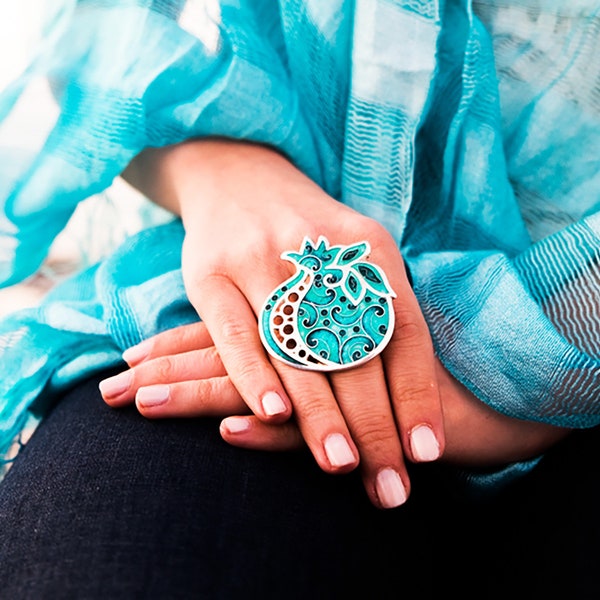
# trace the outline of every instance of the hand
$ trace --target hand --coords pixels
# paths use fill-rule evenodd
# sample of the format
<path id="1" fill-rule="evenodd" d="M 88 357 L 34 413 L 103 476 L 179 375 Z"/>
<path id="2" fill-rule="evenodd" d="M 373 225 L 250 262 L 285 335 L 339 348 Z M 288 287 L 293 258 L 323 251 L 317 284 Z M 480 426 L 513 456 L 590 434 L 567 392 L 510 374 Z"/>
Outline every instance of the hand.
<path id="1" fill-rule="evenodd" d="M 481 401 L 451 375 L 438 360 L 437 366 L 438 378 L 443 407 L 446 436 L 446 445 L 444 461 L 462 467 L 493 468 L 538 457 L 559 441 L 568 435 L 571 430 L 543 423 L 513 418 L 499 413 Z"/>
<path id="2" fill-rule="evenodd" d="M 166 206 L 181 214 L 186 233 L 181 263 L 188 296 L 206 326 L 231 382 L 251 411 L 265 424 L 282 424 L 294 413 L 295 422 L 321 468 L 330 473 L 344 473 L 360 464 L 367 492 L 375 505 L 388 508 L 405 502 L 410 487 L 403 454 L 416 461 L 436 459 L 443 451 L 444 437 L 433 351 L 427 327 L 405 275 L 402 258 L 392 238 L 380 225 L 332 199 L 281 156 L 270 150 L 252 145 L 211 140 L 186 144 L 167 151 L 159 157 L 160 168 L 145 170 L 159 175 L 156 187 Z M 384 270 L 397 297 L 394 301 L 396 328 L 385 353 L 362 366 L 328 375 L 295 369 L 268 357 L 259 339 L 256 316 L 266 296 L 292 274 L 290 266 L 278 258 L 284 250 L 296 250 L 306 235 L 316 240 L 322 234 L 334 244 L 349 244 L 368 239 L 372 250 L 370 259 Z M 162 403 L 142 409 L 147 416 L 188 416 L 196 413 L 203 400 L 192 396 L 193 388 L 181 382 Z M 106 399 L 119 404 L 119 394 Z M 145 404 L 138 396 L 138 407 Z"/>
<path id="3" fill-rule="evenodd" d="M 116 399 L 107 401 L 115 407 L 131 403 L 135 399 L 141 412 L 149 417 L 156 416 L 151 406 L 145 405 L 145 396 L 166 396 L 170 388 L 170 394 L 190 403 L 190 415 L 224 417 L 221 427 L 222 438 L 234 445 L 251 449 L 273 451 L 291 451 L 304 446 L 304 441 L 293 419 L 278 425 L 269 424 L 253 416 L 227 376 L 204 323 L 199 322 L 164 332 L 125 352 L 124 357 L 131 368 L 125 372 L 130 383 L 129 388 Z M 493 467 L 530 459 L 541 454 L 568 434 L 570 430 L 539 423 L 511 418 L 495 411 L 479 400 L 447 372 L 440 362 L 436 361 L 445 421 L 446 447 L 443 460 L 460 467 Z"/>

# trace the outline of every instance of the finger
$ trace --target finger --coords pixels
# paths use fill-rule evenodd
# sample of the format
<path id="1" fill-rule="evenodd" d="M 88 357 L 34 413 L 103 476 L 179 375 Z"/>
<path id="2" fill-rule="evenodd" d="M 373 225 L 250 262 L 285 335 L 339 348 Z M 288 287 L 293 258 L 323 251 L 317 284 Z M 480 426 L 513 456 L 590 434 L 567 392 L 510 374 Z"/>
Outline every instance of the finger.
<path id="1" fill-rule="evenodd" d="M 254 416 L 239 416 L 235 415 L 223 420 L 220 427 L 220 433 L 224 440 L 235 446 L 243 448 L 267 451 L 288 451 L 295 450 L 305 447 L 305 442 L 298 428 L 294 422 L 290 421 L 281 424 L 271 425 L 263 422 Z"/>
<path id="2" fill-rule="evenodd" d="M 381 508 L 394 508 L 401 505 L 407 500 L 410 490 L 409 478 L 403 459 L 401 443 L 390 401 L 381 360 L 377 357 L 369 362 L 357 368 L 332 374 L 330 378 L 334 393 L 359 452 L 361 460 L 361 471 L 366 491 L 373 504 Z"/>
<path id="3" fill-rule="evenodd" d="M 284 383 L 293 404 L 297 423 L 307 443 L 321 467 L 330 471 L 341 468 L 347 470 L 357 465 L 352 458 L 358 441 L 350 423 L 345 408 L 352 407 L 353 403 L 349 402 L 344 406 L 338 406 L 337 391 L 331 392 L 329 386 L 318 385 L 314 375 L 295 375 L 279 367 L 279 374 L 286 373 Z M 372 453 L 374 447 L 381 447 L 377 440 L 371 441 L 363 435 L 363 446 L 358 448 L 361 461 L 368 460 L 364 478 L 372 499 L 380 506 L 396 506 L 407 500 L 409 484 L 407 473 L 402 460 L 401 442 L 387 392 L 380 362 L 378 364 L 379 399 L 378 412 L 373 418 L 385 421 L 386 427 L 382 431 L 389 441 L 385 448 L 385 455 Z M 387 269 L 395 275 L 399 285 L 403 280 L 406 287 L 403 261 L 392 240 L 388 239 L 391 249 L 378 251 Z M 256 305 L 261 290 L 267 289 L 267 282 L 257 273 L 247 284 L 246 296 Z M 333 439 L 339 442 L 339 452 L 346 462 L 342 465 L 337 457 L 333 464 L 327 450 Z M 365 377 L 365 371 L 358 370 L 351 380 L 372 383 L 372 377 Z M 365 423 L 369 422 L 367 410 L 363 418 Z M 430 406 L 423 409 L 427 418 Z M 261 303 L 264 298 L 262 291 Z M 392 258 L 385 258 L 391 254 Z"/>
<path id="4" fill-rule="evenodd" d="M 443 415 L 435 367 L 435 357 L 429 329 L 409 281 L 400 251 L 389 236 L 382 236 L 373 250 L 373 261 L 381 265 L 396 295 L 392 302 L 394 313 L 394 332 L 388 345 L 381 355 L 397 425 L 400 434 L 405 457 L 415 462 L 435 461 L 444 451 Z"/>
<path id="5" fill-rule="evenodd" d="M 304 439 L 320 467 L 325 471 L 332 474 L 349 472 L 358 466 L 360 460 L 358 451 L 336 400 L 333 395 L 328 379 L 324 374 L 300 370 L 284 364 L 276 364 L 277 370 L 293 403 L 295 420 Z"/>
<path id="6" fill-rule="evenodd" d="M 402 440 L 405 455 L 415 462 L 424 462 L 436 460 L 443 454 L 444 442 L 443 416 L 435 367 L 435 356 L 427 325 L 422 315 L 412 291 L 404 286 L 394 301 L 395 317 L 395 333 L 382 355 L 389 390 Z"/>
<path id="7" fill-rule="evenodd" d="M 224 367 L 215 347 L 211 346 L 203 350 L 196 350 L 175 355 L 164 356 L 143 362 L 132 368 L 100 382 L 99 387 L 104 400 L 110 405 L 114 407 L 122 406 L 133 402 L 137 391 L 141 388 L 158 384 L 168 384 L 186 381 L 215 378 L 226 375 Z"/>
<path id="8" fill-rule="evenodd" d="M 276 372 L 293 406 L 295 420 L 304 439 L 320 467 L 328 473 L 344 473 L 356 468 L 359 463 L 359 455 L 337 402 L 333 394 L 327 377 L 321 373 L 312 372 L 291 367 L 275 359 L 266 359 Z M 256 271 L 253 276 L 245 281 L 245 294 L 252 306 L 260 307 L 273 290 L 281 285 L 290 274 L 289 268 L 279 265 L 274 260 L 272 272 Z M 258 328 L 256 319 L 253 332 L 256 343 L 253 352 L 266 358 L 266 353 L 257 334 Z"/>
<path id="9" fill-rule="evenodd" d="M 250 411 L 228 376 L 200 380 L 154 385 L 140 388 L 137 392 L 135 401 L 139 412 L 148 418 L 161 418 L 215 416 L 221 417 L 236 414 L 246 414 Z"/>
<path id="10" fill-rule="evenodd" d="M 134 366 L 144 361 L 161 356 L 178 354 L 198 349 L 206 348 L 213 345 L 212 340 L 204 323 L 198 322 L 170 329 L 144 340 L 138 344 L 127 349 L 123 353 L 122 358 L 130 366 Z"/>
<path id="11" fill-rule="evenodd" d="M 402 257 L 393 239 L 377 225 L 373 230 L 373 235 L 366 238 L 373 240 L 371 261 L 384 271 L 396 296 L 392 301 L 395 326 L 390 344 L 385 352 L 385 372 L 391 382 L 391 398 L 397 426 L 405 454 L 411 461 L 428 461 L 437 459 L 442 453 L 444 444 L 443 417 L 436 376 L 433 348 L 427 325 L 407 277 Z M 252 281 L 264 287 L 264 283 L 255 277 Z M 252 298 L 253 292 L 247 295 Z"/>
<path id="12" fill-rule="evenodd" d="M 256 315 L 244 295 L 228 277 L 221 275 L 208 275 L 189 292 L 190 298 L 208 329 L 215 344 L 227 373 L 243 398 L 254 414 L 264 419 L 280 422 L 291 415 L 292 405 L 280 380 L 265 352 L 259 337 Z"/>

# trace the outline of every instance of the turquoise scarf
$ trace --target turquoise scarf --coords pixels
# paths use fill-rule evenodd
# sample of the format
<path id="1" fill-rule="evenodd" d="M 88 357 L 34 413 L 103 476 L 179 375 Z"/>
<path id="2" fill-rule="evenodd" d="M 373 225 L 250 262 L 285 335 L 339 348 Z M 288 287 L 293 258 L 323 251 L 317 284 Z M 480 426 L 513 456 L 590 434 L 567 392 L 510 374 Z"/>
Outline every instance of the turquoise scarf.
<path id="1" fill-rule="evenodd" d="M 8 286 L 33 274 L 79 202 L 107 188 L 140 150 L 213 134 L 275 146 L 335 198 L 382 223 L 395 238 L 404 255 L 439 357 L 454 376 L 494 409 L 511 416 L 579 429 L 600 424 L 600 100 L 596 82 L 600 80 L 599 2 L 423 0 L 253 0 L 189 2 L 182 0 L 53 0 L 36 55 L 24 72 L 0 93 L 0 283 Z M 31 414 L 44 414 L 40 398 L 50 399 L 94 371 L 118 364 L 122 350 L 155 333 L 197 319 L 185 296 L 180 274 L 181 224 L 177 220 L 130 237 L 112 256 L 56 288 L 39 307 L 16 312 L 0 322 L 0 454 L 4 453 Z M 41 89 L 50 93 L 54 109 L 43 114 L 31 113 L 31 100 Z M 32 140 L 17 139 L 19 121 L 38 120 Z"/>

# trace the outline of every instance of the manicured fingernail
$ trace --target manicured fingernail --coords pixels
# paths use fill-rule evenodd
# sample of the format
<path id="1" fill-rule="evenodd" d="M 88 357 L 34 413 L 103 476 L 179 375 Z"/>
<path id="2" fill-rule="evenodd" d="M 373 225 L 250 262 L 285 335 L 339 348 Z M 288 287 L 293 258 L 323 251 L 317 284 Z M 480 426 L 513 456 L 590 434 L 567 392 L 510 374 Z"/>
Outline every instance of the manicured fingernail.
<path id="1" fill-rule="evenodd" d="M 412 453 L 415 460 L 421 462 L 427 462 L 436 460 L 440 455 L 440 446 L 432 429 L 426 425 L 419 425 L 410 432 L 410 441 Z"/>
<path id="2" fill-rule="evenodd" d="M 138 388 L 136 396 L 136 402 L 144 407 L 154 407 L 166 403 L 170 395 L 170 386 L 161 384 Z"/>
<path id="3" fill-rule="evenodd" d="M 248 431 L 250 428 L 250 420 L 244 417 L 229 417 L 221 422 L 221 428 L 232 434 L 242 433 Z"/>
<path id="4" fill-rule="evenodd" d="M 136 364 L 142 362 L 150 353 L 153 344 L 153 340 L 145 340 L 140 343 L 125 350 L 122 355 L 123 360 L 129 364 Z"/>
<path id="5" fill-rule="evenodd" d="M 378 473 L 376 481 L 376 493 L 383 508 L 394 508 L 401 505 L 406 501 L 407 497 L 406 491 L 399 474 L 393 468 L 385 468 Z"/>
<path id="6" fill-rule="evenodd" d="M 283 400 L 279 394 L 275 392 L 267 392 L 262 399 L 262 406 L 264 411 L 266 415 L 270 416 L 274 416 L 286 412 L 286 406 Z"/>
<path id="7" fill-rule="evenodd" d="M 349 465 L 355 462 L 356 459 L 345 437 L 341 434 L 331 434 L 325 439 L 324 446 L 327 457 L 331 465 L 335 467 L 341 467 Z"/>
<path id="8" fill-rule="evenodd" d="M 102 396 L 109 398 L 115 397 L 127 391 L 131 385 L 132 379 L 132 375 L 131 371 L 125 371 L 112 377 L 105 379 L 99 383 L 99 388 Z"/>

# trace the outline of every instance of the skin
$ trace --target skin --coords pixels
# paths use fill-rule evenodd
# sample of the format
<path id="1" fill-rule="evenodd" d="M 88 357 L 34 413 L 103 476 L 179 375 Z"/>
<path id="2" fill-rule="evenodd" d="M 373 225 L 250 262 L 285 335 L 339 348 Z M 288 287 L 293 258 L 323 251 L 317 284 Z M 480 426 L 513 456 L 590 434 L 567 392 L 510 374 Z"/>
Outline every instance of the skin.
<path id="1" fill-rule="evenodd" d="M 149 198 L 181 217 L 186 232 L 182 253 L 182 270 L 186 291 L 202 322 L 162 333 L 123 355 L 131 368 L 120 380 L 120 386 L 100 385 L 105 401 L 114 408 L 135 402 L 140 412 L 148 418 L 187 417 L 208 415 L 224 417 L 220 431 L 226 442 L 246 448 L 289 450 L 306 443 L 323 471 L 342 474 L 359 467 L 367 493 L 375 506 L 388 509 L 403 503 L 411 492 L 405 461 L 442 459 L 464 465 L 491 466 L 534 456 L 565 436 L 568 430 L 508 418 L 491 410 L 451 377 L 435 356 L 428 329 L 409 284 L 397 245 L 382 226 L 334 200 L 278 153 L 258 145 L 214 139 L 144 151 L 127 169 L 123 176 Z M 256 316 L 266 296 L 293 273 L 293 266 L 278 258 L 283 251 L 297 249 L 305 235 L 316 240 L 322 234 L 333 244 L 349 244 L 368 239 L 372 249 L 369 260 L 383 268 L 397 296 L 394 300 L 395 328 L 390 343 L 381 355 L 358 367 L 329 375 L 296 369 L 269 357 L 259 340 Z M 415 445 L 416 429 L 427 434 L 426 453 Z M 150 397 L 161 397 L 160 404 L 147 402 Z"/>

